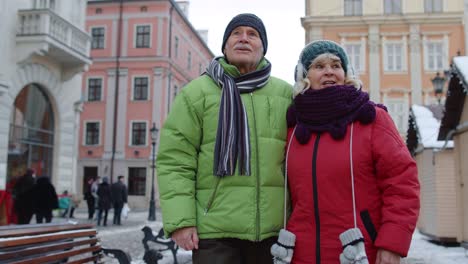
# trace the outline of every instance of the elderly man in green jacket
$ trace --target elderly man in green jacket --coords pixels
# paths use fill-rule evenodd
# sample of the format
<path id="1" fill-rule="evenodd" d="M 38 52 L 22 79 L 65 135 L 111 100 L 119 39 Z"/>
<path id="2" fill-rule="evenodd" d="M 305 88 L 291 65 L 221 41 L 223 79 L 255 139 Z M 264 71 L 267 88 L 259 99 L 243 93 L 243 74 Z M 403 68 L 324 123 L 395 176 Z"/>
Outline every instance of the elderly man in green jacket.
<path id="1" fill-rule="evenodd" d="M 272 263 L 270 249 L 283 225 L 283 213 L 284 181 L 283 170 L 286 133 L 286 112 L 292 97 L 292 87 L 283 80 L 270 76 L 271 64 L 264 56 L 267 50 L 267 35 L 262 20 L 253 14 L 239 14 L 232 19 L 225 30 L 222 47 L 224 57 L 215 58 L 210 64 L 205 74 L 189 83 L 176 98 L 169 115 L 162 129 L 157 164 L 158 178 L 164 230 L 182 248 L 193 251 L 193 263 Z"/>

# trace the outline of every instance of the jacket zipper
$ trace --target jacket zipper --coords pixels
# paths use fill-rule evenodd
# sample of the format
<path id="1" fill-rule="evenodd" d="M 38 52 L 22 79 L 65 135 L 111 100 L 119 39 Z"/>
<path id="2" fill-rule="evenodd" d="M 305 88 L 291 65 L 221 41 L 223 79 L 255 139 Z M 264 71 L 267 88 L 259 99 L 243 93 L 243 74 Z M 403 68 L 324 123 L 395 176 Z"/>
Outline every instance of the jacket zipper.
<path id="1" fill-rule="evenodd" d="M 258 150 L 258 142 L 256 124 L 256 119 L 254 105 L 253 98 L 253 94 L 252 92 L 250 93 L 251 97 L 252 110 L 253 120 L 253 126 L 252 126 L 254 131 L 255 149 L 255 161 L 256 161 L 255 165 L 256 187 L 256 208 L 257 212 L 256 217 L 256 241 L 260 241 L 260 215 L 259 202 L 260 204 L 259 197 L 259 192 L 260 194 L 259 185 L 260 185 L 259 180 L 259 168 L 258 161 L 259 163 Z"/>
<path id="2" fill-rule="evenodd" d="M 209 199 L 207 204 L 204 210 L 204 214 L 205 216 L 208 212 L 214 200 L 216 193 L 217 192 L 221 177 L 217 177 L 215 188 L 210 197 L 210 199 Z"/>
<path id="3" fill-rule="evenodd" d="M 321 260 L 320 251 L 320 225 L 318 197 L 317 174 L 317 159 L 318 149 L 320 138 L 320 134 L 317 134 L 317 136 L 314 145 L 312 160 L 312 183 L 313 193 L 314 211 L 315 215 L 316 231 L 316 264 L 320 264 Z"/>

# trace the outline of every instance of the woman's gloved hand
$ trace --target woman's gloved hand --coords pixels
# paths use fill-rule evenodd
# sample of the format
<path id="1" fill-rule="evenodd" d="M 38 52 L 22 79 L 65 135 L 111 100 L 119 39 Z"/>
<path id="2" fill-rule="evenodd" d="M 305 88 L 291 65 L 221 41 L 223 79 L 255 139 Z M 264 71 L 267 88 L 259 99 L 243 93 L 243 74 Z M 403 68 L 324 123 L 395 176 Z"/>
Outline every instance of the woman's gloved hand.
<path id="1" fill-rule="evenodd" d="M 288 264 L 291 262 L 293 254 L 296 237 L 294 234 L 284 229 L 281 229 L 278 238 L 278 242 L 272 245 L 271 249 L 271 253 L 273 256 L 274 264 Z"/>
<path id="2" fill-rule="evenodd" d="M 340 254 L 340 264 L 368 264 L 368 260 L 366 255 L 363 235 L 362 235 L 361 231 L 357 228 L 353 228 L 345 231 L 339 237 L 343 246 L 343 253 Z"/>

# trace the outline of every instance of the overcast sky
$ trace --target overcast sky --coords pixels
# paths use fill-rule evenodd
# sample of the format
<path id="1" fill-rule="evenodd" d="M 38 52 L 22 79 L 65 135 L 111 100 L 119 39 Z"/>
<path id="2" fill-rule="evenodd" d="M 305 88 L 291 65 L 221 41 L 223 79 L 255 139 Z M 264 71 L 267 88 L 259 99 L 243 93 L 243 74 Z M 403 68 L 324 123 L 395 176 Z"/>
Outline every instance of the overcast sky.
<path id="1" fill-rule="evenodd" d="M 266 27 L 268 40 L 268 49 L 265 57 L 272 63 L 272 75 L 280 78 L 292 84 L 294 80 L 294 69 L 298 59 L 299 54 L 304 46 L 304 30 L 301 25 L 300 18 L 304 16 L 305 10 L 304 5 L 305 1 L 301 0 L 278 1 L 266 0 L 190 0 L 189 13 L 189 20 L 196 29 L 208 29 L 208 45 L 212 51 L 216 56 L 222 55 L 221 48 L 223 34 L 226 27 L 230 20 L 236 15 L 240 13 L 254 13 L 262 19 Z"/>

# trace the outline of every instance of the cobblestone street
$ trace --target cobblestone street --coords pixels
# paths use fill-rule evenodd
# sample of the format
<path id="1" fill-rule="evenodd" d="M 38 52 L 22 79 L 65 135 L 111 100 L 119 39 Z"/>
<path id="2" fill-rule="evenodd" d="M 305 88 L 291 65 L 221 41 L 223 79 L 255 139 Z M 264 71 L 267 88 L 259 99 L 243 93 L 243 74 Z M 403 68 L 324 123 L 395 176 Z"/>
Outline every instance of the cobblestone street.
<path id="1" fill-rule="evenodd" d="M 161 215 L 159 210 L 157 210 L 155 222 L 147 221 L 148 213 L 147 211 L 138 211 L 129 213 L 128 219 L 122 219 L 122 225 L 120 226 L 112 225 L 113 214 L 111 209 L 108 218 L 108 226 L 98 226 L 98 236 L 101 240 L 102 247 L 121 249 L 130 254 L 132 260 L 132 264 L 144 264 L 143 258 L 144 250 L 142 240 L 144 236 L 141 230 L 144 226 L 148 226 L 157 234 L 161 227 Z M 87 212 L 79 209 L 75 214 L 75 218 L 70 220 L 82 223 L 90 223 L 87 219 Z M 187 263 L 191 263 L 191 253 L 179 249 L 178 259 L 180 264 Z M 173 258 L 170 251 L 162 251 L 164 258 L 158 261 L 158 264 L 166 264 L 173 263 Z M 110 258 L 106 258 L 105 263 L 117 263 L 119 262 Z M 66 219 L 55 217 L 53 222 L 60 221 L 64 221 Z M 158 248 L 156 244 L 149 242 L 150 247 Z"/>
<path id="2" fill-rule="evenodd" d="M 144 236 L 141 230 L 144 226 L 148 226 L 157 234 L 161 227 L 161 215 L 158 209 L 156 216 L 157 221 L 153 222 L 147 221 L 148 211 L 131 211 L 127 219 L 122 219 L 122 226 L 115 226 L 111 224 L 113 216 L 112 209 L 109 214 L 108 222 L 108 226 L 98 226 L 98 236 L 101 240 L 102 247 L 122 249 L 131 255 L 132 260 L 132 264 L 146 264 L 143 260 L 144 250 L 142 240 Z M 468 256 L 463 248 L 459 247 L 445 247 L 428 242 L 426 237 L 417 232 L 413 236 L 411 248 L 407 258 L 402 259 L 401 264 L 448 264 L 446 263 L 468 264 Z M 178 264 L 186 264 L 191 263 L 191 252 L 189 252 L 179 249 L 178 254 Z M 86 210 L 79 210 L 75 214 L 76 218 L 70 220 L 82 223 L 88 223 Z M 163 251 L 163 259 L 158 261 L 158 264 L 173 264 L 173 258 L 170 251 Z M 106 258 L 104 263 L 118 263 L 115 259 Z M 66 221 L 66 219 L 55 217 L 53 222 Z M 150 242 L 150 247 L 157 248 L 156 244 Z"/>

